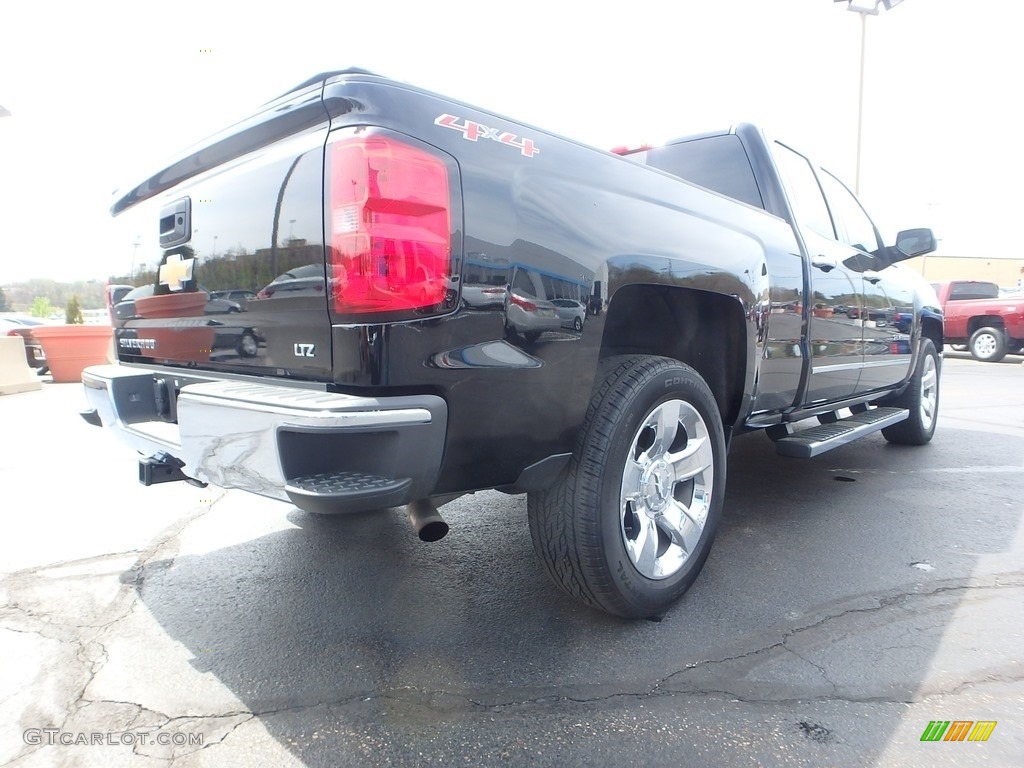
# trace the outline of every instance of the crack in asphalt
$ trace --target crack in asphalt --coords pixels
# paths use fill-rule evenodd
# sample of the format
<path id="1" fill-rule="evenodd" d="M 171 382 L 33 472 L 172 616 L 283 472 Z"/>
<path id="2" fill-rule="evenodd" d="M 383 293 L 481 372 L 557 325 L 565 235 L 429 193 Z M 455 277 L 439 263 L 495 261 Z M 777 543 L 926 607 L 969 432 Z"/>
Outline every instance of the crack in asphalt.
<path id="1" fill-rule="evenodd" d="M 911 698 L 891 695 L 863 696 L 841 692 L 824 667 L 792 648 L 791 640 L 852 615 L 877 613 L 893 607 L 911 609 L 907 604 L 931 599 L 946 593 L 1024 587 L 1024 572 L 998 573 L 982 583 L 952 580 L 927 591 L 904 591 L 878 597 L 872 605 L 849 608 L 781 632 L 780 639 L 735 655 L 697 661 L 658 679 L 645 690 L 612 692 L 596 696 L 550 694 L 494 702 L 468 692 L 424 689 L 408 686 L 359 692 L 331 701 L 318 701 L 264 709 L 237 709 L 224 712 L 168 715 L 135 702 L 85 698 L 88 689 L 110 658 L 101 636 L 133 614 L 139 604 L 147 567 L 158 556 L 172 564 L 177 553 L 164 551 L 187 527 L 210 511 L 215 499 L 164 529 L 147 548 L 34 567 L 0 578 L 0 584 L 13 585 L 17 588 L 48 571 L 134 555 L 136 559 L 122 577 L 122 587 L 105 609 L 120 608 L 115 616 L 99 624 L 55 622 L 12 600 L 0 607 L 0 629 L 39 636 L 75 647 L 74 658 L 85 672 L 85 681 L 71 697 L 59 727 L 62 731 L 69 721 L 91 705 L 106 704 L 136 708 L 129 725 L 134 726 L 147 714 L 157 721 L 146 725 L 149 730 L 160 731 L 189 722 L 203 723 L 240 717 L 217 738 L 209 741 L 194 749 L 165 758 L 138 752 L 136 744 L 136 754 L 166 761 L 169 767 L 185 756 L 223 743 L 241 726 L 255 719 L 322 708 L 340 708 L 384 700 L 436 710 L 470 710 L 492 712 L 562 703 L 591 704 L 621 699 L 721 696 L 747 704 L 788 704 L 837 701 L 856 704 L 913 704 L 933 698 L 955 696 L 980 684 L 1019 684 L 1024 678 L 1018 675 L 989 673 L 982 677 L 962 680 L 950 689 L 917 691 Z M 750 697 L 722 688 L 686 684 L 684 677 L 698 669 L 748 659 L 782 649 L 814 669 L 831 688 L 829 694 L 806 697 Z M 0 766 L 12 765 L 40 749 L 41 745 L 25 749 Z M 5 620 L 16 616 L 27 626 L 9 626 Z M 669 688 L 677 680 L 681 687 Z"/>
<path id="2" fill-rule="evenodd" d="M 0 580 L 10 594 L 19 588 L 31 588 L 33 579 L 44 577 L 46 571 L 97 563 L 107 559 L 137 556 L 129 571 L 133 578 L 124 579 L 115 597 L 103 610 L 109 613 L 118 603 L 127 603 L 124 609 L 108 620 L 98 624 L 83 622 L 56 623 L 48 616 L 42 617 L 13 600 L 0 607 L 0 629 L 36 635 L 75 646 L 74 658 L 83 669 L 87 670 L 84 682 L 64 707 L 64 716 L 57 728 L 63 731 L 68 722 L 91 702 L 84 695 L 109 658 L 106 647 L 98 638 L 132 614 L 138 604 L 145 566 L 190 525 L 208 513 L 218 498 L 197 508 L 162 530 L 144 550 L 135 549 L 32 567 L 4 575 Z M 6 620 L 12 612 L 26 617 L 39 626 L 31 628 L 19 628 L 7 625 Z M 28 745 L 0 767 L 11 765 L 41 749 L 46 745 Z M 172 562 L 176 554 L 173 553 L 165 558 Z M 88 637 L 84 636 L 86 630 L 91 630 Z"/>
<path id="3" fill-rule="evenodd" d="M 829 676 L 825 668 L 803 656 L 788 645 L 791 639 L 832 622 L 854 614 L 876 613 L 912 600 L 931 598 L 948 592 L 1004 589 L 1024 586 L 1024 574 L 1017 572 L 997 574 L 989 584 L 944 584 L 926 592 L 902 592 L 880 597 L 875 605 L 848 609 L 825 616 L 809 624 L 784 632 L 780 640 L 736 655 L 696 662 L 661 678 L 645 691 L 622 691 L 595 697 L 580 697 L 569 694 L 549 694 L 544 696 L 488 703 L 464 694 L 447 691 L 417 691 L 421 696 L 430 697 L 444 696 L 464 700 L 475 708 L 494 711 L 510 708 L 549 704 L 558 702 L 593 703 L 621 698 L 644 698 L 662 696 L 695 696 L 718 695 L 746 703 L 758 704 L 839 701 L 851 703 L 881 703 L 910 704 L 940 696 L 951 696 L 978 685 L 989 683 L 1014 683 L 1023 681 L 1024 677 L 988 674 L 982 678 L 963 680 L 952 689 L 922 692 L 912 698 L 889 696 L 862 696 L 840 693 L 838 685 Z M 746 659 L 781 648 L 814 668 L 832 688 L 832 694 L 807 697 L 783 697 L 765 698 L 747 697 L 730 690 L 691 686 L 677 691 L 665 687 L 674 679 L 702 667 Z M 394 694 L 406 688 L 389 692 L 366 695 L 365 700 L 384 698 L 406 701 L 403 697 Z"/>
<path id="4" fill-rule="evenodd" d="M 821 676 L 831 687 L 834 695 L 838 694 L 838 688 L 836 683 L 829 677 L 825 668 L 802 655 L 795 650 L 785 645 L 785 640 L 783 646 L 787 651 L 805 663 L 815 668 Z"/>

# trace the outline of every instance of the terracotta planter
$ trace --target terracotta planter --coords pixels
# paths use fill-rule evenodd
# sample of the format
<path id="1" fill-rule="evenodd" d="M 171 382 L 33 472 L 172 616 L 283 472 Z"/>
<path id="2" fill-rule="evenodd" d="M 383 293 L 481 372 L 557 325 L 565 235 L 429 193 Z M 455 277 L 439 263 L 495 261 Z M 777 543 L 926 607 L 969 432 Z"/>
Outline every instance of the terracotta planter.
<path id="1" fill-rule="evenodd" d="M 209 299 L 208 294 L 202 291 L 149 296 L 139 298 L 134 300 L 136 316 L 143 318 L 162 318 L 196 316 L 204 316 L 206 304 Z"/>
<path id="2" fill-rule="evenodd" d="M 108 357 L 112 338 L 112 327 L 100 325 L 61 325 L 57 326 L 33 326 L 33 334 L 43 347 L 53 380 L 60 383 L 80 382 L 83 369 L 88 366 L 104 364 L 110 362 Z"/>

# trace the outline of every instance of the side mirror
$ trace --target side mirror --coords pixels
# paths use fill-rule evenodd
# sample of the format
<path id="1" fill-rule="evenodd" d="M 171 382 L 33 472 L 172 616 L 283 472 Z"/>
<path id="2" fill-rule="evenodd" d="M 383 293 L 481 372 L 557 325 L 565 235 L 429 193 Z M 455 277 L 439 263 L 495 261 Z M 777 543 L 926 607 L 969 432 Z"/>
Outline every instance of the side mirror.
<path id="1" fill-rule="evenodd" d="M 925 228 L 919 228 L 902 231 L 897 234 L 895 248 L 898 252 L 898 260 L 924 255 L 933 252 L 938 246 L 932 230 Z"/>

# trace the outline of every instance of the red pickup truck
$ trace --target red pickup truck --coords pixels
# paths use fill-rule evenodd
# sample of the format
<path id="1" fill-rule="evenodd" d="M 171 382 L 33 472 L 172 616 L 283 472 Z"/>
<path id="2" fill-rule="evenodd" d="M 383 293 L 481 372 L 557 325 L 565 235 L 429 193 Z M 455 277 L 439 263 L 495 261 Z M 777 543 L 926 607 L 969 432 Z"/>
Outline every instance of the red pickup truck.
<path id="1" fill-rule="evenodd" d="M 932 284 L 944 312 L 944 341 L 952 345 L 965 345 L 975 359 L 988 362 L 997 362 L 1003 359 L 1007 353 L 1018 353 L 1024 351 L 1024 295 L 1013 297 L 1000 297 L 1000 289 L 995 283 L 976 281 L 948 281 Z"/>

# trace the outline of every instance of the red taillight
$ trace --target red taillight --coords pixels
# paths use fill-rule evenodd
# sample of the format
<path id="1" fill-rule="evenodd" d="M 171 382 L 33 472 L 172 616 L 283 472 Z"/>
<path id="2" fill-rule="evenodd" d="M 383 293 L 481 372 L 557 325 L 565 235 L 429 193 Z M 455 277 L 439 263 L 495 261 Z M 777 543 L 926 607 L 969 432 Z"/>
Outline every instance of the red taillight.
<path id="1" fill-rule="evenodd" d="M 451 274 L 451 230 L 448 168 L 444 160 L 424 150 L 383 135 L 339 140 L 330 146 L 330 273 L 332 308 L 340 314 L 408 311 L 439 305 L 445 300 Z"/>

